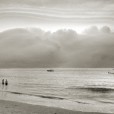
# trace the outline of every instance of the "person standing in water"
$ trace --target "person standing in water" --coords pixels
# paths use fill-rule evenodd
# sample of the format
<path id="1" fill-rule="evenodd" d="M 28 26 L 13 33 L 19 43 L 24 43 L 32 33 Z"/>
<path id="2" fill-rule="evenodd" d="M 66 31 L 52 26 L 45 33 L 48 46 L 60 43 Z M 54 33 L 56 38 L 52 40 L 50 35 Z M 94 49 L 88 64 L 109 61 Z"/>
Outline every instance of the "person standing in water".
<path id="1" fill-rule="evenodd" d="M 8 82 L 6 78 L 5 84 L 7 87 L 8 83 Z"/>
<path id="2" fill-rule="evenodd" d="M 2 85 L 4 85 L 4 79 L 2 79 Z"/>

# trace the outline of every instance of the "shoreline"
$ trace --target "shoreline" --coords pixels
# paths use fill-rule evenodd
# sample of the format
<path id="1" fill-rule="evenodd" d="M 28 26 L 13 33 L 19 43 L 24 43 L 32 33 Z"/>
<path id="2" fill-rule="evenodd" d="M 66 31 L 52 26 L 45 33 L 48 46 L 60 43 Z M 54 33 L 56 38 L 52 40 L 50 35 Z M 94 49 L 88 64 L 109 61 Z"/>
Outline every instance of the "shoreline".
<path id="1" fill-rule="evenodd" d="M 49 107 L 47 106 L 35 105 L 24 103 L 22 103 L 14 101 L 0 100 L 0 114 L 110 114 L 108 113 L 91 112 L 88 112 L 74 111 L 61 108 Z"/>

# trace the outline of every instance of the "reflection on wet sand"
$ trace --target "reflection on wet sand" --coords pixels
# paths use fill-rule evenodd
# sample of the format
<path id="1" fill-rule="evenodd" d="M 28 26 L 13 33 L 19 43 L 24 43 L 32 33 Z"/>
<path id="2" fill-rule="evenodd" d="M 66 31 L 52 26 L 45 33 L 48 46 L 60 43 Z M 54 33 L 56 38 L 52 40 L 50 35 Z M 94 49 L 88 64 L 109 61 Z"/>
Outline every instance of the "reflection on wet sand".
<path id="1" fill-rule="evenodd" d="M 3 84 L 2 84 L 0 88 L 1 88 L 1 92 L 0 90 L 1 96 L 2 98 L 6 98 L 7 96 L 7 94 L 8 86 L 7 86 Z"/>

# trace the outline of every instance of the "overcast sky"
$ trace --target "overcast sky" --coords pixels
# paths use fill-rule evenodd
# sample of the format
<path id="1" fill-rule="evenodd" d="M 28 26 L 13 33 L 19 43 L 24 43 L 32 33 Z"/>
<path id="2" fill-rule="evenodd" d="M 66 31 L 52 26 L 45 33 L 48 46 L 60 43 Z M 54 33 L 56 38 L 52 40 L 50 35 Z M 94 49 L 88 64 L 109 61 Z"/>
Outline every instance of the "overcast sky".
<path id="1" fill-rule="evenodd" d="M 37 27 L 41 28 L 45 30 L 55 31 L 62 28 L 68 28 L 73 29 L 80 33 L 86 28 L 89 26 L 93 26 L 94 25 L 100 27 L 104 26 L 105 25 L 111 27 L 112 30 L 114 30 L 114 26 L 113 28 L 114 22 L 114 0 L 0 0 L 0 31 L 2 31 L 6 29 L 14 28 L 27 27 Z"/>
<path id="2" fill-rule="evenodd" d="M 114 0 L 0 0 L 0 68 L 19 67 L 114 67 L 114 60 L 113 62 L 114 54 L 113 55 L 114 47 Z"/>

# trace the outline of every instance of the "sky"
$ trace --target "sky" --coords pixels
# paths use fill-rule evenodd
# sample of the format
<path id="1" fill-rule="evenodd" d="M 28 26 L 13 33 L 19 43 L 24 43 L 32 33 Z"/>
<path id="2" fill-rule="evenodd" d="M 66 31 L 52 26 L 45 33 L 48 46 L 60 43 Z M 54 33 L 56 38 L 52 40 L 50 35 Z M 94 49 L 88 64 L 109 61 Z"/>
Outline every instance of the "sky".
<path id="1" fill-rule="evenodd" d="M 73 29 L 80 33 L 85 30 L 85 28 L 96 25 L 99 27 L 105 26 L 109 26 L 110 28 L 114 30 L 114 26 L 113 28 L 114 22 L 114 0 L 0 0 L 0 31 L 1 31 L 12 28 L 29 27 L 33 27 L 42 28 L 43 30 L 50 31 L 55 31 L 59 29 Z"/>
<path id="2" fill-rule="evenodd" d="M 114 56 L 113 52 L 114 48 L 114 0 L 0 0 L 0 64 L 0 68 L 21 67 L 83 67 L 87 67 L 91 68 L 95 67 L 114 67 L 114 63 L 113 60 Z"/>

